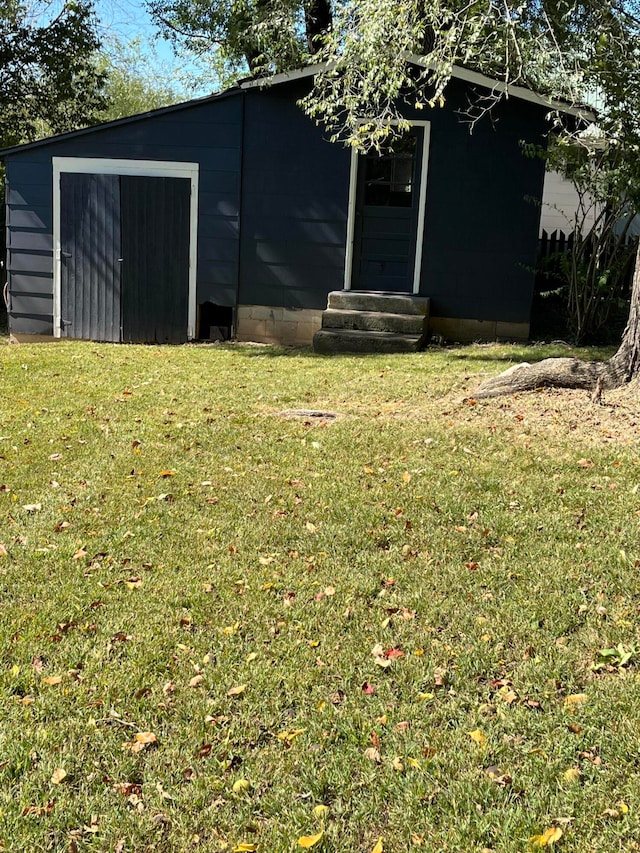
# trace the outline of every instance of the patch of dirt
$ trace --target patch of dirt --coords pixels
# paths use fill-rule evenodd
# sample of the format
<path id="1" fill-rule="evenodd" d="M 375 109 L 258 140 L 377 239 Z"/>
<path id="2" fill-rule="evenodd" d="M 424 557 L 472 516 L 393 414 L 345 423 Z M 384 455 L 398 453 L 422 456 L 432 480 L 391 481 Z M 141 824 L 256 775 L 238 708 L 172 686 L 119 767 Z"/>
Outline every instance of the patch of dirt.
<path id="1" fill-rule="evenodd" d="M 480 429 L 505 433 L 525 442 L 529 439 L 543 441 L 549 448 L 560 443 L 593 446 L 618 445 L 626 447 L 640 445 L 640 389 L 632 385 L 603 394 L 600 404 L 592 402 L 591 393 L 582 390 L 546 389 L 483 400 L 463 396 L 478 385 L 477 376 L 467 376 L 447 393 L 437 397 L 425 397 L 423 402 L 417 403 L 415 396 L 410 400 L 397 400 L 376 408 L 369 416 L 382 419 L 414 420 L 423 423 L 442 418 L 445 423 L 475 425 Z"/>
<path id="2" fill-rule="evenodd" d="M 298 419 L 303 421 L 307 425 L 318 425 L 326 426 L 331 423 L 342 417 L 341 413 L 320 410 L 300 409 L 289 409 L 275 413 L 276 416 L 289 419 Z"/>
<path id="3" fill-rule="evenodd" d="M 532 436 L 566 438 L 570 434 L 577 443 L 600 444 L 618 444 L 627 446 L 640 444 L 640 395 L 637 388 L 627 387 L 603 395 L 600 403 L 592 402 L 590 392 L 577 390 L 547 389 L 486 401 L 458 400 L 454 408 L 459 412 L 467 411 L 470 418 L 496 419 L 496 423 L 511 420 Z"/>

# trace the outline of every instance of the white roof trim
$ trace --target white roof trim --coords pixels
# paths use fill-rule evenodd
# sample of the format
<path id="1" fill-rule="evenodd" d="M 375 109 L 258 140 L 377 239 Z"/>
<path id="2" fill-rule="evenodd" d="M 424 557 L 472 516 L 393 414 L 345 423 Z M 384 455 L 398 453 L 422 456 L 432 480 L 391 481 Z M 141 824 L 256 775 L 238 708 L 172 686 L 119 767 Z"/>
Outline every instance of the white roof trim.
<path id="1" fill-rule="evenodd" d="M 596 116 L 594 112 L 585 107 L 575 106 L 540 95 L 524 87 L 503 82 L 474 71 L 454 65 L 450 76 L 468 83 L 481 86 L 495 92 L 499 92 L 507 97 L 513 97 L 568 114 L 576 116 L 586 121 L 594 121 Z M 312 77 L 330 68 L 326 62 L 291 71 L 279 73 L 272 76 L 247 80 L 239 83 L 240 89 L 247 89 L 265 87 Z M 407 61 L 424 68 L 431 66 L 418 55 L 411 54 L 407 56 Z"/>
<path id="2" fill-rule="evenodd" d="M 521 86 L 506 83 L 460 66 L 453 66 L 451 76 L 462 81 L 481 86 L 503 94 L 507 97 L 513 97 L 568 114 L 576 116 L 586 121 L 594 121 L 595 113 L 588 108 L 576 106 L 547 97 Z M 420 56 L 411 55 L 406 58 L 411 62 L 424 68 L 431 67 Z"/>
<path id="3" fill-rule="evenodd" d="M 309 77 L 327 69 L 328 65 L 324 63 L 308 66 L 304 68 L 276 74 L 270 76 L 240 81 L 239 85 L 241 89 L 246 89 L 257 88 L 281 84 L 281 83 L 290 82 Z"/>

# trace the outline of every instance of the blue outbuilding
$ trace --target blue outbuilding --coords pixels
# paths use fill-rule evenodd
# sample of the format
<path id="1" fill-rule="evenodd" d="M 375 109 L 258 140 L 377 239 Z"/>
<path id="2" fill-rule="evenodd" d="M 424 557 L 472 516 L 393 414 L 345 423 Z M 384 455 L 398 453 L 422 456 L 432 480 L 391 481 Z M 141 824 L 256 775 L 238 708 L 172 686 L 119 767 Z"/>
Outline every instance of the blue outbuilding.
<path id="1" fill-rule="evenodd" d="M 462 118 L 474 93 L 495 89 L 499 84 L 476 73 L 456 69 L 444 107 L 406 115 L 413 129 L 391 153 L 362 155 L 327 140 L 325 132 L 302 112 L 296 102 L 308 91 L 313 68 L 272 77 L 268 84 L 247 81 L 226 92 L 2 151 L 6 166 L 8 307 L 10 331 L 19 340 L 67 337 L 106 341 L 174 342 L 233 335 L 240 339 L 288 343 L 311 343 L 331 291 L 382 291 L 430 298 L 430 332 L 458 340 L 528 337 L 540 213 L 544 160 L 523 155 L 523 146 L 545 146 L 550 104 L 530 91 L 514 87 L 472 131 Z"/>

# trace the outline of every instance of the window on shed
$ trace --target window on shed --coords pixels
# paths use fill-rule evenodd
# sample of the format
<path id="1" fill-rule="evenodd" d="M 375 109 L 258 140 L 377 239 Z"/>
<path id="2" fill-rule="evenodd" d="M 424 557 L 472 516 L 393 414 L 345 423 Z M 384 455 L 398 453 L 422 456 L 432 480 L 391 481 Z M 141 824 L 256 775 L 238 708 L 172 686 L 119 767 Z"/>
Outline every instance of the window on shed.
<path id="1" fill-rule="evenodd" d="M 394 142 L 393 149 L 384 150 L 380 153 L 374 151 L 366 154 L 365 173 L 365 205 L 372 206 L 411 207 L 413 202 L 413 187 L 416 146 L 416 136 L 407 136 Z"/>

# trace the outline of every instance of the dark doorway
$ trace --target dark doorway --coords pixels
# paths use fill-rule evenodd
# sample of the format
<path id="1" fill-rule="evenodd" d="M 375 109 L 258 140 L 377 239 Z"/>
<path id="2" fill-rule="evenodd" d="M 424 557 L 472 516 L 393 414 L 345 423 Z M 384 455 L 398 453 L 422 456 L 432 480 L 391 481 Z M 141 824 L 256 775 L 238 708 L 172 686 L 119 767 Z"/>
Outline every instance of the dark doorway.
<path id="1" fill-rule="evenodd" d="M 379 153 L 374 151 L 360 156 L 358 166 L 352 283 L 352 289 L 399 292 L 412 292 L 413 287 L 422 164 L 423 129 L 415 127 L 402 138 L 394 141 L 392 146 Z"/>

